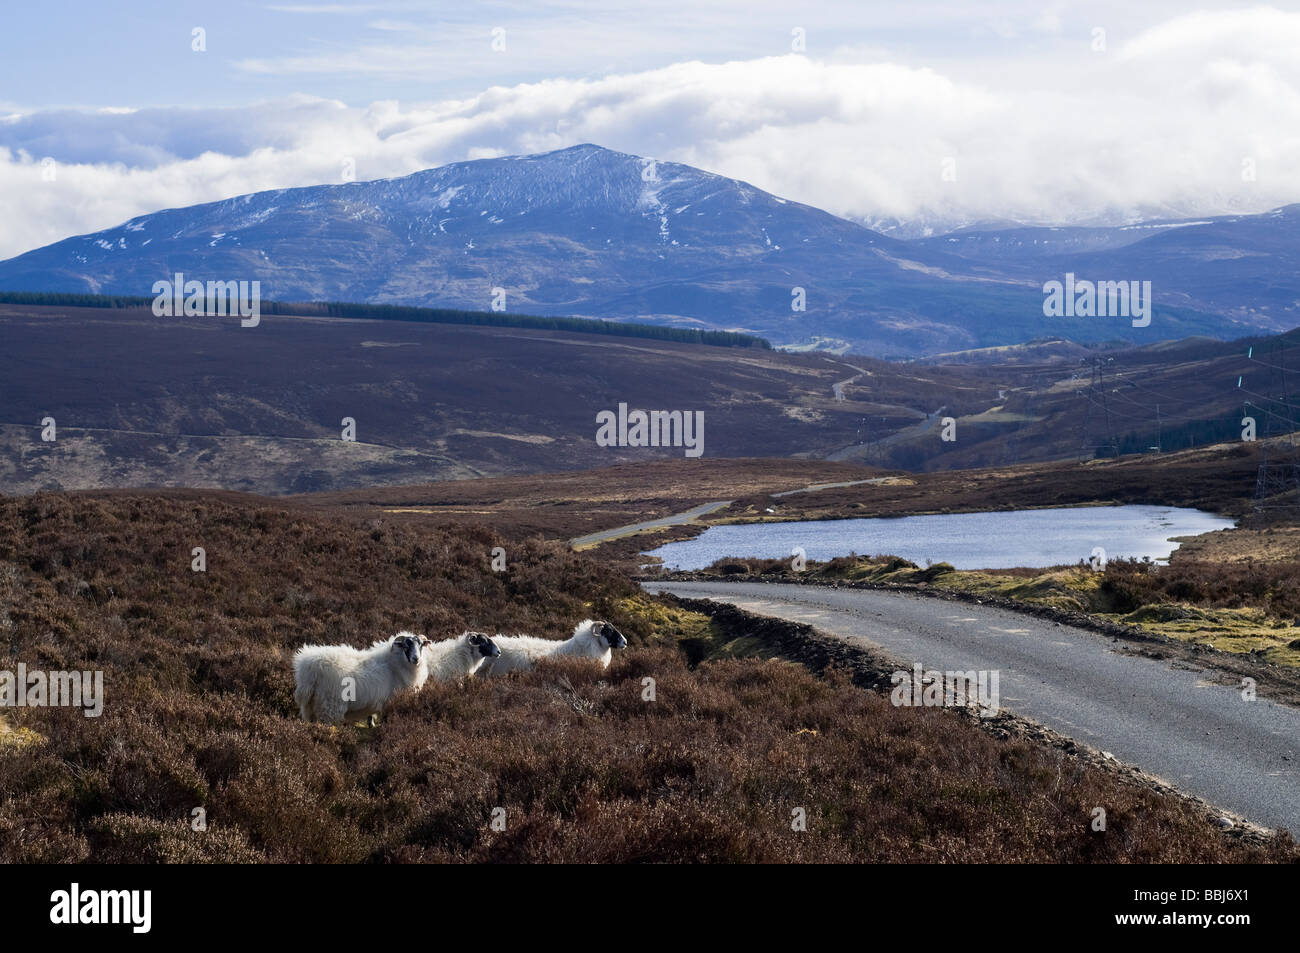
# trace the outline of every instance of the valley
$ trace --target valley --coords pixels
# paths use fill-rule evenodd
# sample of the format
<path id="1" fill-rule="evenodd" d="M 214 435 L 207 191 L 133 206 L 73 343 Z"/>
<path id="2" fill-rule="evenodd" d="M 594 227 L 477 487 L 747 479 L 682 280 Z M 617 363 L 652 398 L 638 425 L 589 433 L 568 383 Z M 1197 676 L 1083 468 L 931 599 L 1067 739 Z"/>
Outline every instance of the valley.
<path id="1" fill-rule="evenodd" d="M 1277 438 L 1290 427 L 1289 364 L 1298 367 L 1295 334 L 1227 342 L 1198 339 L 1134 348 L 1088 349 L 1058 341 L 907 363 L 542 329 L 266 313 L 257 328 L 239 327 L 239 318 L 155 317 L 147 307 L 96 308 L 0 303 L 0 330 L 9 345 L 0 356 L 0 486 L 9 492 L 113 486 L 194 486 L 282 494 L 581 469 L 656 460 L 683 448 L 600 446 L 598 416 L 627 408 L 700 412 L 707 421 L 706 457 L 822 460 L 920 472 L 1126 455 L 1127 460 L 1241 438 L 1247 416 L 1261 439 Z M 40 421 L 55 419 L 57 442 L 42 441 Z M 344 417 L 355 420 L 355 441 L 343 441 Z"/>

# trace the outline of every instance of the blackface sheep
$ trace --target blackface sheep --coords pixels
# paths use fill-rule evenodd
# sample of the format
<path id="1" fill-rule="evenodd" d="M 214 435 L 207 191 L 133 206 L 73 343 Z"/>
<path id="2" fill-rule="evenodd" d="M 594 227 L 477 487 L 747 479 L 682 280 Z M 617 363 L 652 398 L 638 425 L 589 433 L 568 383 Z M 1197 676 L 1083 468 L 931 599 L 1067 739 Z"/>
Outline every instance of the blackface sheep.
<path id="1" fill-rule="evenodd" d="M 295 699 L 305 720 L 334 724 L 350 719 L 370 718 L 371 724 L 391 698 L 398 694 L 420 688 L 429 675 L 423 655 L 431 643 L 425 636 L 402 632 L 391 638 L 376 642 L 369 649 L 359 650 L 347 645 L 328 646 L 310 645 L 301 647 L 294 656 Z"/>
<path id="2" fill-rule="evenodd" d="M 500 650 L 494 640 L 485 633 L 468 631 L 455 638 L 431 644 L 425 651 L 425 661 L 429 678 L 436 681 L 455 681 L 474 674 L 485 663 L 500 656 Z"/>
<path id="3" fill-rule="evenodd" d="M 545 658 L 562 657 L 589 658 L 599 662 L 602 668 L 607 668 L 611 661 L 612 649 L 625 647 L 627 643 L 623 635 L 610 623 L 597 620 L 586 620 L 576 626 L 574 632 L 568 639 L 561 641 L 523 635 L 511 636 L 497 636 L 495 641 L 501 653 L 498 658 L 486 660 L 477 673 L 481 676 L 499 676 L 511 672 L 531 669 L 537 662 Z"/>

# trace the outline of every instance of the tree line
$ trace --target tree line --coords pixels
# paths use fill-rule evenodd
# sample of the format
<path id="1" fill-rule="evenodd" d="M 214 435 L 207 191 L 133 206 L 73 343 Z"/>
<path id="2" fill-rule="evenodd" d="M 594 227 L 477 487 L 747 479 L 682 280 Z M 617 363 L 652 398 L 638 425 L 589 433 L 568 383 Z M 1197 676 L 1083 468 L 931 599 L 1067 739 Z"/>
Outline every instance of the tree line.
<path id="1" fill-rule="evenodd" d="M 588 318 L 540 316 L 514 313 L 345 302 L 290 302 L 262 301 L 260 307 L 261 314 L 406 321 L 420 323 L 449 324 L 552 330 L 728 347 L 771 349 L 770 342 L 758 336 L 738 332 L 671 327 Z M 150 306 L 155 298 L 148 296 L 104 295 L 77 293 L 0 291 L 0 303 L 34 305 L 119 309 Z"/>

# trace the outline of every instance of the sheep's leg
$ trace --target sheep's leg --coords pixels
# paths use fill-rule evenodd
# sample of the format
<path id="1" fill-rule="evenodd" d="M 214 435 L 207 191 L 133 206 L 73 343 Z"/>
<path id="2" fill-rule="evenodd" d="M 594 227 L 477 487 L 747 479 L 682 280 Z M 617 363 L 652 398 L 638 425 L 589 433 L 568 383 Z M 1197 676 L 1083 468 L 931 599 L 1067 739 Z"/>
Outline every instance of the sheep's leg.
<path id="1" fill-rule="evenodd" d="M 336 700 L 328 695 L 316 698 L 315 711 L 316 720 L 324 723 L 335 724 L 341 721 L 346 714 L 346 703 L 340 699 Z"/>

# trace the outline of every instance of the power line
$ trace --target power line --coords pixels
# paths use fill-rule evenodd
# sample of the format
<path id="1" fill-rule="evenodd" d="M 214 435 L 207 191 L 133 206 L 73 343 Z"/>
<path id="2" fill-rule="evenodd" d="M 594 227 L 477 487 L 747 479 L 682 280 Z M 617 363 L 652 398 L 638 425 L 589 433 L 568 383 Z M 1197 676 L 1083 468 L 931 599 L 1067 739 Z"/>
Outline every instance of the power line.
<path id="1" fill-rule="evenodd" d="M 1159 410 L 1159 403 L 1155 404 L 1157 410 L 1157 417 L 1167 420 L 1176 420 L 1186 422 L 1202 420 L 1207 418 L 1164 413 Z M 1150 405 L 1138 401 L 1127 395 L 1122 388 L 1114 391 L 1117 397 L 1137 407 L 1148 408 Z"/>
<path id="2" fill-rule="evenodd" d="M 1262 400 L 1266 400 L 1276 404 L 1280 404 L 1294 410 L 1300 410 L 1300 405 L 1292 404 L 1284 400 L 1256 393 L 1244 388 L 1238 388 L 1241 393 L 1248 394 Z"/>
<path id="3" fill-rule="evenodd" d="M 1201 403 L 1201 398 L 1183 397 L 1177 397 L 1166 393 L 1160 392 L 1131 380 L 1125 379 L 1121 379 L 1123 384 L 1134 387 L 1147 392 L 1161 399 L 1162 402 L 1190 403 Z"/>
<path id="4" fill-rule="evenodd" d="M 1270 445 L 1266 440 L 1261 447 L 1261 461 L 1257 471 L 1254 505 L 1256 509 L 1297 505 L 1300 501 L 1300 465 L 1292 461 L 1270 460 Z M 1277 373 L 1279 388 L 1284 396 L 1280 399 L 1255 393 L 1242 387 L 1245 374 L 1239 377 L 1237 390 L 1273 404 L 1294 410 L 1299 408 L 1290 402 L 1285 357 L 1285 342 L 1275 338 L 1274 345 L 1278 360 L 1277 364 L 1253 358 L 1254 345 L 1248 349 L 1247 360 L 1268 367 Z M 1259 408 L 1271 419 L 1285 421 L 1286 433 L 1293 438 L 1298 426 L 1291 416 L 1276 413 L 1271 409 L 1248 402 L 1244 406 Z M 1267 435 L 1272 435 L 1270 425 Z M 1271 379 L 1266 382 L 1271 388 Z"/>
<path id="5" fill-rule="evenodd" d="M 1288 424 L 1292 430 L 1300 428 L 1293 419 L 1287 416 L 1277 414 L 1266 407 L 1247 401 L 1245 405 L 1253 408 L 1257 411 L 1263 412 L 1271 417 L 1284 422 Z"/>
<path id="6" fill-rule="evenodd" d="M 1115 437 L 1106 386 L 1104 372 L 1105 365 L 1112 362 L 1113 358 L 1092 357 L 1091 362 L 1091 378 L 1086 396 L 1088 401 L 1080 431 L 1080 454 L 1089 447 L 1089 434 L 1088 427 L 1091 416 L 1091 409 L 1094 404 L 1101 407 L 1106 429 L 1106 446 L 1110 448 L 1112 456 L 1118 456 L 1118 444 Z M 1102 398 L 1099 403 L 1094 396 L 1099 393 Z"/>
<path id="7" fill-rule="evenodd" d="M 1125 413 L 1118 410 L 1111 410 L 1110 413 L 1114 416 L 1122 417 L 1129 419 L 1143 421 L 1147 420 L 1146 416 L 1141 416 Z M 1080 391 L 1079 395 L 1092 402 L 1094 405 L 1105 409 L 1105 405 L 1088 394 Z"/>

